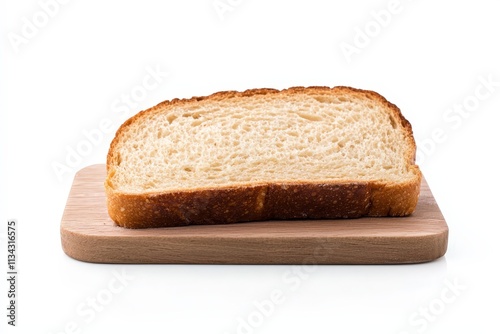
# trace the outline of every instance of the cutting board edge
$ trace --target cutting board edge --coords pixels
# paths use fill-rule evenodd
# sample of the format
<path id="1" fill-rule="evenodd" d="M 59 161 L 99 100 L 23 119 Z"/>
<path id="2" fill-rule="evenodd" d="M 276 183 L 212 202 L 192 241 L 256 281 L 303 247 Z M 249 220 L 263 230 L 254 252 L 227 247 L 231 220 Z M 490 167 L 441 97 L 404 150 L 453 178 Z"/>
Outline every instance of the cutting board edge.
<path id="1" fill-rule="evenodd" d="M 305 243 L 303 249 L 295 254 L 284 251 L 276 258 L 270 258 L 264 253 L 257 255 L 243 252 L 236 258 L 229 256 L 222 256 L 218 250 L 211 253 L 202 248 L 183 258 L 182 252 L 186 249 L 179 248 L 178 241 L 184 237 L 176 236 L 177 243 L 169 244 L 168 238 L 145 236 L 138 238 L 128 234 L 118 242 L 116 236 L 100 236 L 87 233 L 90 229 L 80 229 L 69 219 L 71 211 L 66 204 L 60 228 L 62 248 L 65 254 L 76 260 L 93 263 L 110 263 L 135 264 L 139 263 L 186 264 L 302 264 L 304 258 L 311 258 L 311 250 L 306 248 L 314 244 Z M 428 221 L 442 222 L 438 231 L 421 236 L 382 236 L 358 237 L 360 244 L 351 244 L 354 257 L 340 257 L 334 254 L 313 264 L 408 264 L 429 262 L 437 259 L 445 255 L 447 250 L 449 229 L 436 203 L 434 202 L 441 218 L 427 218 Z M 414 241 L 414 247 L 407 249 L 405 253 L 401 254 L 401 249 L 390 256 L 381 257 L 373 256 L 360 256 L 356 246 L 363 247 L 363 241 L 372 239 L 387 246 L 379 249 L 380 252 L 391 250 L 392 241 Z M 213 245 L 217 249 L 217 243 L 223 241 L 227 243 L 218 246 L 223 248 L 231 245 L 230 241 L 237 241 L 241 247 L 243 241 L 249 243 L 261 241 L 262 237 L 251 237 L 237 238 L 220 236 L 216 238 L 209 239 L 202 237 L 188 236 L 195 243 L 200 241 Z M 71 197 L 76 183 L 84 184 L 89 181 L 100 184 L 91 173 L 97 171 L 104 171 L 105 165 L 101 164 L 95 164 L 83 168 L 76 173 L 69 197 Z M 154 257 L 147 253 L 147 246 L 142 252 L 127 252 L 127 247 L 123 248 L 124 241 L 129 240 L 131 245 L 130 249 L 138 246 L 141 238 L 157 239 L 161 241 L 155 248 Z M 296 237 L 285 237 L 279 238 L 273 237 L 274 241 L 281 238 L 281 242 L 289 242 L 283 249 L 295 249 L 293 243 L 300 239 Z M 316 236 L 309 239 L 318 241 Z M 279 247 L 276 253 L 281 253 Z M 174 254 L 167 252 L 173 250 Z M 351 237 L 351 241 L 356 239 Z"/>

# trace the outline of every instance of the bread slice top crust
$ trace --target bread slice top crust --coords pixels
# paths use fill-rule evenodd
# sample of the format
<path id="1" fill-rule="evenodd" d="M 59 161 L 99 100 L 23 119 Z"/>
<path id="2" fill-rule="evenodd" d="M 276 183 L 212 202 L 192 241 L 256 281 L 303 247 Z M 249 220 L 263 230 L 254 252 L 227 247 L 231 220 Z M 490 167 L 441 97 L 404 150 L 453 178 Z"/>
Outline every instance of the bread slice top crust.
<path id="1" fill-rule="evenodd" d="M 403 116 L 397 107 L 376 92 L 340 86 L 336 87 L 295 87 L 283 90 L 267 89 L 253 89 L 242 92 L 230 91 L 216 93 L 209 96 L 165 101 L 132 117 L 121 126 L 111 144 L 107 158 L 107 177 L 105 184 L 110 215 L 120 226 L 135 227 L 170 226 L 204 223 L 202 219 L 174 219 L 166 213 L 168 205 L 181 205 L 192 211 L 192 199 L 201 194 L 215 198 L 223 192 L 234 191 L 240 195 L 258 187 L 292 189 L 297 193 L 306 188 L 315 193 L 314 189 L 336 186 L 366 190 L 364 195 L 356 195 L 351 201 L 363 202 L 364 208 L 351 215 L 407 215 L 413 211 L 417 202 L 421 177 L 420 169 L 414 163 L 416 148 L 410 123 Z M 222 215 L 216 222 L 233 222 L 247 220 L 298 217 L 277 212 L 272 215 L 226 218 Z M 338 216 L 351 217 L 346 212 L 317 215 L 313 212 L 299 217 L 333 218 Z M 262 211 L 262 199 L 256 194 L 250 210 Z M 143 207 L 152 201 L 154 205 L 149 209 L 161 212 L 155 217 Z M 141 204 L 142 215 L 131 213 L 133 207 L 136 212 Z M 182 203 L 176 203 L 182 197 Z"/>

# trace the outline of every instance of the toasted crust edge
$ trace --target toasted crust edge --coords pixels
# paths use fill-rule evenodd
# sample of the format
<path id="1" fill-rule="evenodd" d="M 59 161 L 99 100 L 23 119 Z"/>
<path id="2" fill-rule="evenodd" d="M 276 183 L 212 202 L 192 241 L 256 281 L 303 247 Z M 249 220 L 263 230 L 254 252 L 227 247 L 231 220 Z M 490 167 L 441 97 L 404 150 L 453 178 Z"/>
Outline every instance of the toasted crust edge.
<path id="1" fill-rule="evenodd" d="M 415 162 L 416 146 L 411 125 L 404 117 L 398 107 L 376 92 L 344 86 L 331 87 L 313 86 L 311 87 L 294 87 L 282 90 L 270 89 L 252 89 L 241 92 L 233 91 L 218 92 L 208 96 L 165 101 L 149 109 L 140 112 L 123 123 L 117 132 L 108 152 L 106 166 L 108 175 L 105 183 L 108 211 L 111 218 L 120 226 L 130 228 L 144 228 L 181 226 L 193 224 L 218 224 L 271 219 L 320 219 L 353 218 L 365 216 L 409 216 L 414 210 L 418 201 L 422 175 Z M 385 105 L 404 128 L 406 138 L 411 146 L 405 158 L 415 177 L 406 183 L 350 182 L 341 181 L 283 182 L 252 184 L 210 189 L 195 189 L 186 191 L 158 192 L 135 194 L 121 193 L 113 189 L 110 179 L 115 148 L 126 128 L 148 113 L 161 112 L 167 108 L 205 100 L 215 101 L 248 96 L 276 94 L 294 94 L 303 92 L 312 93 L 348 93 L 372 98 Z"/>

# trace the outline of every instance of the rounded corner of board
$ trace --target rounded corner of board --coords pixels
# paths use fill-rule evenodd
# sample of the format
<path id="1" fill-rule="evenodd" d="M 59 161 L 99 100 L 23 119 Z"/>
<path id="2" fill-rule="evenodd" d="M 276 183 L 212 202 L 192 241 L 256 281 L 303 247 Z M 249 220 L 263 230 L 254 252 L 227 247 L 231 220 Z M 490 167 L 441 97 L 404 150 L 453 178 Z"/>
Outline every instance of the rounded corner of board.
<path id="1" fill-rule="evenodd" d="M 61 239 L 61 246 L 63 251 L 67 256 L 71 258 L 82 262 L 93 263 L 99 263 L 99 261 L 95 261 L 89 254 L 92 254 L 92 249 L 86 249 L 85 246 L 87 244 L 84 239 L 85 237 L 84 235 L 77 232 L 70 232 L 61 227 L 60 235 Z"/>
<path id="2" fill-rule="evenodd" d="M 75 177 L 80 174 L 90 171 L 106 169 L 106 165 L 101 163 L 98 164 L 94 164 L 86 166 L 80 169 L 75 173 Z"/>

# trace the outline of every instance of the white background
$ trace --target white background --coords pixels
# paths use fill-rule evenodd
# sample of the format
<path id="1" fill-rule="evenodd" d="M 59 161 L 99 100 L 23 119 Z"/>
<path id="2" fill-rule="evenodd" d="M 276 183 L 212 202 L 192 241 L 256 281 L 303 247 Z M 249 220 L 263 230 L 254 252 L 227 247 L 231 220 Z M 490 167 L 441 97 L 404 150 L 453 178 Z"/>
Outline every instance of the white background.
<path id="1" fill-rule="evenodd" d="M 18 327 L 6 326 L 7 285 L 4 278 L 0 286 L 1 332 L 18 333 L 247 333 L 409 333 L 498 332 L 499 292 L 498 260 L 500 224 L 497 217 L 500 182 L 498 174 L 500 85 L 499 9 L 498 1 L 378 1 L 305 1 L 221 0 L 217 4 L 230 6 L 222 13 L 217 11 L 212 0 L 186 1 L 71 1 L 55 6 L 55 2 L 2 0 L 0 7 L 0 141 L 2 271 L 6 272 L 5 232 L 8 219 L 18 220 Z M 60 221 L 75 171 L 90 164 L 103 163 L 114 132 L 127 117 L 166 99 L 210 94 L 217 91 L 263 87 L 282 88 L 299 85 L 345 85 L 377 91 L 399 107 L 412 125 L 419 145 L 419 162 L 451 229 L 447 256 L 431 263 L 417 265 L 296 267 L 290 266 L 109 265 L 83 263 L 70 258 L 62 252 L 59 231 Z M 139 88 L 150 70 L 160 71 L 159 84 L 153 90 Z M 66 163 L 70 150 L 88 149 L 71 167 Z M 136 104 L 126 106 L 121 98 L 135 92 Z M 284 295 L 271 307 L 264 302 L 280 291 Z M 85 133 L 95 133 L 94 144 L 84 147 Z M 107 127 L 101 138 L 94 132 L 103 122 Z M 357 49 L 349 56 L 341 50 L 348 44 Z M 53 166 L 67 165 L 59 177 Z M 94 312 L 90 305 L 93 298 L 101 301 Z M 124 283 L 116 280 L 116 275 L 125 275 Z M 259 303 L 269 308 L 259 312 Z"/>

